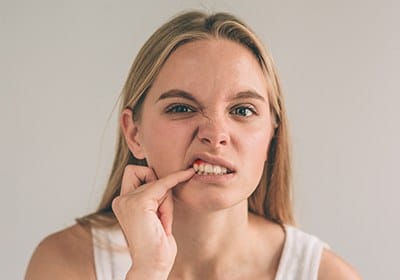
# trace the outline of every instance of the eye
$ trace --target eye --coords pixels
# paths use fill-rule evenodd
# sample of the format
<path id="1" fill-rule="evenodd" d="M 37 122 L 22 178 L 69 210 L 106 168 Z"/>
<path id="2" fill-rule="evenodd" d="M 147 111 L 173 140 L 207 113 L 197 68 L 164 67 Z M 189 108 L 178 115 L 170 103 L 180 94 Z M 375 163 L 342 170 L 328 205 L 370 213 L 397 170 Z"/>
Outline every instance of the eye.
<path id="1" fill-rule="evenodd" d="M 195 112 L 195 108 L 194 110 L 191 106 L 184 104 L 173 104 L 169 106 L 168 106 L 166 110 L 166 113 L 188 113 Z"/>
<path id="2" fill-rule="evenodd" d="M 249 117 L 255 114 L 256 114 L 256 112 L 253 106 L 245 105 L 247 106 L 239 106 L 232 109 L 231 114 L 237 115 L 241 117 Z"/>

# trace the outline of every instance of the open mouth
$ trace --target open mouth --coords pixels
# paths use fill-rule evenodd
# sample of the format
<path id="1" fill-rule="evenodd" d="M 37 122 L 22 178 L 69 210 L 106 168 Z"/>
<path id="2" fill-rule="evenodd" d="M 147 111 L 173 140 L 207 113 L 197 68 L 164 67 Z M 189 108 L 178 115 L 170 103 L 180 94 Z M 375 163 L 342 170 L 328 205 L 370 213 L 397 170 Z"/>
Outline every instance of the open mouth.
<path id="1" fill-rule="evenodd" d="M 193 163 L 193 167 L 197 175 L 223 175 L 233 173 L 233 171 L 223 166 L 208 163 L 200 159 L 198 159 Z"/>

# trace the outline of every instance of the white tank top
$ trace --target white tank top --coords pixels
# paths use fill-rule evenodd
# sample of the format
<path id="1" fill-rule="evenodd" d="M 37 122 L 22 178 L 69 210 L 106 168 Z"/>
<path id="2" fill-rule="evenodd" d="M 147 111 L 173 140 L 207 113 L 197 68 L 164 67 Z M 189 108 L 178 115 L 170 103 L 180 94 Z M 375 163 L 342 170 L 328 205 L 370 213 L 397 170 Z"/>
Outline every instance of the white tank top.
<path id="1" fill-rule="evenodd" d="M 286 232 L 285 241 L 275 280 L 316 280 L 318 275 L 318 271 L 321 255 L 324 247 L 329 248 L 326 244 L 314 236 L 306 233 L 292 226 L 286 225 L 284 227 Z M 123 234 L 119 227 L 111 229 L 107 228 L 92 228 L 94 260 L 96 275 L 98 280 L 123 280 L 132 263 Z"/>

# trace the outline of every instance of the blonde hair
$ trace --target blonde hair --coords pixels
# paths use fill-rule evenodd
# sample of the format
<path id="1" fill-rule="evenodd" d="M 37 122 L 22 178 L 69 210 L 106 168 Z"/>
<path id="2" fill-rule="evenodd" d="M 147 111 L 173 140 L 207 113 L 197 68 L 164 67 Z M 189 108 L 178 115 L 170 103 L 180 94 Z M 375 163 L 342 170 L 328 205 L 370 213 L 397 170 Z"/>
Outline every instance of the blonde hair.
<path id="1" fill-rule="evenodd" d="M 256 189 L 248 199 L 248 210 L 280 224 L 293 224 L 294 220 L 292 211 L 291 192 L 291 174 L 289 140 L 286 111 L 277 72 L 271 57 L 255 34 L 241 21 L 232 15 L 225 13 L 218 13 L 210 15 L 196 11 L 191 11 L 178 15 L 159 28 L 148 40 L 140 50 L 131 68 L 120 97 L 120 113 L 126 108 L 132 108 L 135 118 L 139 117 L 140 109 L 146 94 L 166 60 L 176 48 L 188 42 L 213 38 L 227 39 L 242 45 L 251 51 L 257 59 L 264 73 L 269 85 L 268 93 L 271 110 L 276 127 L 268 151 L 268 156 L 261 179 Z M 136 159 L 129 150 L 121 130 L 119 128 L 116 152 L 111 172 L 108 181 L 107 186 L 97 210 L 90 215 L 77 219 L 77 222 L 83 225 L 104 226 L 112 226 L 118 223 L 113 213 L 111 206 L 113 199 L 119 195 L 124 170 L 127 164 L 147 165 L 145 161 Z"/>

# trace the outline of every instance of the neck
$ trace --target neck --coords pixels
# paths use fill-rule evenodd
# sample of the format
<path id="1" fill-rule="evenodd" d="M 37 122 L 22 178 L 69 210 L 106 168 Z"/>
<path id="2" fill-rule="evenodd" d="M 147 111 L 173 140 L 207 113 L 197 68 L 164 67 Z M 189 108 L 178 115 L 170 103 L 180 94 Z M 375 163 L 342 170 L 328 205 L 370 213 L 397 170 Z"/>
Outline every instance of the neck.
<path id="1" fill-rule="evenodd" d="M 175 204 L 174 214 L 173 233 L 177 243 L 178 251 L 173 271 L 186 279 L 191 278 L 189 275 L 202 275 L 206 271 L 214 275 L 230 266 L 234 269 L 239 259 L 245 261 L 251 252 L 250 242 L 252 239 L 252 232 L 249 223 L 249 216 L 247 208 L 247 200 L 235 206 L 224 210 L 209 212 L 197 212 L 187 209 L 183 205 Z"/>

